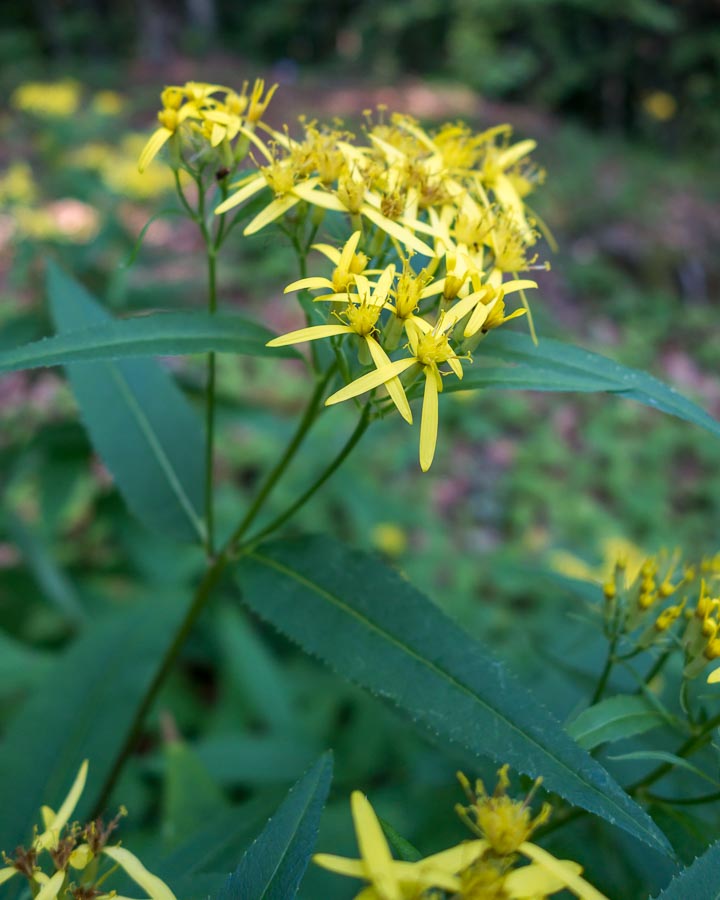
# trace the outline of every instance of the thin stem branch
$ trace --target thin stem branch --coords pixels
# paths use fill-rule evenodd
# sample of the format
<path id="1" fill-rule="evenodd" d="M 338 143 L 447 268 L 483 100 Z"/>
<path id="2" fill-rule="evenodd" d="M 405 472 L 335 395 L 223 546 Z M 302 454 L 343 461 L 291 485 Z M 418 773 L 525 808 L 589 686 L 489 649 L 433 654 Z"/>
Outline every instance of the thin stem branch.
<path id="1" fill-rule="evenodd" d="M 608 682 L 611 672 L 616 660 L 616 651 L 618 639 L 617 633 L 612 638 L 609 647 L 606 662 L 590 702 L 591 706 L 597 703 L 602 697 Z"/>
<path id="2" fill-rule="evenodd" d="M 264 528 L 251 537 L 246 543 L 240 546 L 243 550 L 254 545 L 260 540 L 277 530 L 303 506 L 307 503 L 316 492 L 332 475 L 341 465 L 357 444 L 371 423 L 370 412 L 370 403 L 368 403 L 363 410 L 361 417 L 356 427 L 339 453 L 323 471 L 307 490 L 282 513 L 275 518 Z"/>
<path id="3" fill-rule="evenodd" d="M 207 369 L 205 399 L 205 417 L 206 433 L 205 456 L 205 514 L 207 539 L 206 546 L 207 555 L 211 557 L 214 552 L 214 468 L 215 422 L 216 371 L 216 356 L 215 352 L 208 352 L 207 357 Z M 217 290 L 216 257 L 214 248 L 208 245 L 207 250 L 208 280 L 208 312 L 213 316 L 217 309 Z"/>
<path id="4" fill-rule="evenodd" d="M 194 625 L 220 579 L 230 559 L 229 553 L 222 553 L 207 570 L 199 585 L 186 615 L 163 659 L 135 714 L 134 719 L 125 741 L 104 784 L 98 799 L 94 815 L 99 815 L 104 809 L 126 762 L 133 750 L 141 733 L 144 721 L 162 685 Z"/>
<path id="5" fill-rule="evenodd" d="M 711 730 L 720 724 L 720 713 L 705 722 L 699 733 L 688 738 L 674 754 L 679 757 L 686 758 L 699 749 L 706 743 Z M 668 762 L 662 764 L 642 778 L 626 788 L 627 792 L 632 794 L 658 781 L 674 768 L 674 763 Z"/>
<path id="6" fill-rule="evenodd" d="M 95 814 L 100 814 L 105 806 L 125 764 L 140 736 L 145 718 L 151 708 L 164 681 L 175 662 L 186 640 L 229 564 L 239 558 L 262 537 L 267 536 L 285 523 L 333 473 L 350 453 L 370 423 L 369 408 L 368 404 L 356 428 L 340 452 L 326 468 L 308 491 L 250 541 L 238 547 L 238 535 L 241 531 L 240 525 L 227 541 L 220 552 L 211 561 L 199 585 L 186 615 L 163 659 L 137 710 L 126 740 L 100 793 Z M 290 444 L 296 450 L 313 420 L 306 412 Z M 322 397 L 323 389 L 317 388 L 307 409 L 316 408 L 318 397 Z M 291 456 L 286 448 L 282 458 L 288 460 Z M 247 525 L 253 520 L 246 513 Z M 324 389 L 329 375 L 321 383 Z M 277 478 L 269 485 L 271 489 Z"/>
<path id="7" fill-rule="evenodd" d="M 287 468 L 288 464 L 294 456 L 315 420 L 326 386 L 336 371 L 334 365 L 328 371 L 323 378 L 318 380 L 315 390 L 293 436 L 278 461 L 268 474 L 263 484 L 245 515 L 233 532 L 228 543 L 233 547 L 237 544 L 255 519 L 266 499 Z"/>

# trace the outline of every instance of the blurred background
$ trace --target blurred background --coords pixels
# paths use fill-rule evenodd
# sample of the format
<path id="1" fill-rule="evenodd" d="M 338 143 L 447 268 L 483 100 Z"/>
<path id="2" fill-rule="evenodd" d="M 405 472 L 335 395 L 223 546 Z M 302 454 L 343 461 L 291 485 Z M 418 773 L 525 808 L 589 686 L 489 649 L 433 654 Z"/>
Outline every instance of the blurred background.
<path id="1" fill-rule="evenodd" d="M 258 76 L 281 84 L 266 118 L 276 127 L 305 115 L 358 121 L 363 110 L 381 104 L 436 124 L 463 117 L 478 128 L 509 121 L 518 136 L 538 139 L 535 159 L 548 173 L 534 203 L 560 244 L 533 300 L 539 335 L 568 340 L 658 375 L 719 416 L 718 290 L 720 285 L 720 8 L 716 0 L 438 0 L 310 2 L 306 0 L 188 0 L 184 2 L 35 2 L 4 4 L 0 43 L 0 231 L 0 348 L 11 347 L 50 332 L 42 285 L 42 258 L 51 254 L 117 312 L 204 304 L 202 247 L 193 225 L 169 214 L 155 221 L 133 254 L 141 229 L 156 212 L 176 209 L 171 174 L 158 162 L 140 177 L 136 159 L 155 122 L 161 87 L 191 79 L 237 86 Z M 613 397 L 490 392 L 442 398 L 439 450 L 432 471 L 420 476 L 415 438 L 394 421 L 380 424 L 347 467 L 303 513 L 299 524 L 380 552 L 533 684 L 542 701 L 565 719 L 589 685 L 604 650 L 585 603 L 600 598 L 578 580 L 601 570 L 608 548 L 624 540 L 648 549 L 682 546 L 692 555 L 717 551 L 720 532 L 720 474 L 716 445 L 693 427 Z M 241 615 L 231 602 L 196 635 L 161 707 L 173 713 L 164 733 L 185 735 L 210 775 L 235 797 L 272 795 L 303 770 L 318 748 L 334 745 L 338 758 L 338 798 L 329 815 L 328 833 L 347 831 L 346 790 L 371 784 L 385 814 L 419 846 L 453 815 L 452 765 L 375 700 L 359 694 Z M 0 378 L 0 467 L 5 509 L 0 524 L 0 617 L 8 671 L 1 688 L 9 715 L 76 627 L 68 609 L 103 610 L 154 591 L 188 589 L 200 562 L 157 536 L 149 536 L 130 518 L 88 444 L 60 371 L 39 371 Z M 290 427 L 309 390 L 290 365 L 221 357 L 221 516 L 229 527 Z M 282 287 L 296 276 L 291 249 L 268 231 L 227 243 L 220 267 L 221 304 L 257 316 L 278 331 L 296 319 Z M 350 410 L 330 412 L 274 497 L 279 508 L 295 496 L 330 445 L 340 445 L 350 425 Z M 314 711 L 311 725 L 289 743 L 263 705 L 262 679 L 284 684 L 295 708 Z M 630 848 L 609 858 L 600 886 L 642 891 L 664 881 Z M 149 738 L 150 753 L 121 798 L 153 821 L 155 800 L 145 785 L 163 771 Z M 202 359 L 169 362 L 189 395 L 201 403 L 204 372 Z M 698 845 L 689 828 L 684 852 L 690 859 Z M 259 653 L 261 672 L 237 661 Z M 577 859 L 588 836 L 577 828 Z M 629 762 L 618 774 L 633 777 Z"/>

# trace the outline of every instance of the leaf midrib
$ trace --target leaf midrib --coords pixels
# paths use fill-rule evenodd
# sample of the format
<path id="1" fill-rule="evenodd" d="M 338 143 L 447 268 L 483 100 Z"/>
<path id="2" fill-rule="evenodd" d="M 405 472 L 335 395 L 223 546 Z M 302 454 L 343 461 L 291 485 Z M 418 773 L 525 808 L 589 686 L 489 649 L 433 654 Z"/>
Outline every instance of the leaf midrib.
<path id="1" fill-rule="evenodd" d="M 116 364 L 110 363 L 105 363 L 110 375 L 115 382 L 132 416 L 136 419 L 141 431 L 167 479 L 169 485 L 194 530 L 201 541 L 205 540 L 205 531 L 202 523 L 195 511 L 191 501 L 187 495 L 175 470 L 159 440 L 153 430 L 147 417 L 138 403 L 126 379 Z"/>
<path id="2" fill-rule="evenodd" d="M 360 613 L 341 599 L 298 572 L 278 562 L 255 551 L 247 555 L 306 586 L 338 607 L 395 646 L 426 668 L 436 673 L 442 678 L 453 685 L 490 711 L 514 731 L 531 743 L 568 773 L 573 780 L 580 781 L 577 774 L 565 763 L 556 757 L 532 736 L 523 731 L 514 723 L 475 693 L 473 689 L 463 683 L 435 663 L 416 653 L 413 649 L 384 630 L 370 619 Z M 622 819 L 640 827 L 639 823 L 615 802 L 612 798 L 610 802 Z M 652 831 L 643 826 L 642 831 L 648 835 L 650 845 L 657 847 L 662 845 Z M 592 793 L 599 794 L 607 803 L 608 797 L 592 784 L 581 781 Z"/>

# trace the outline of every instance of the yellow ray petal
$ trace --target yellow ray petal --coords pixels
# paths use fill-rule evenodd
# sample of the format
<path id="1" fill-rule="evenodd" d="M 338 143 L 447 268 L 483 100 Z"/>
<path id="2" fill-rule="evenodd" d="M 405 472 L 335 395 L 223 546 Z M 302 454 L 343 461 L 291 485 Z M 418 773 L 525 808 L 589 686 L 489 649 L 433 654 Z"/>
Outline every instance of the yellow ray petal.
<path id="1" fill-rule="evenodd" d="M 361 234 L 359 230 L 353 233 L 344 246 L 337 266 L 343 271 L 349 271 L 351 263 L 359 242 Z"/>
<path id="2" fill-rule="evenodd" d="M 56 900 L 64 882 L 65 878 L 65 874 L 64 870 L 60 870 L 53 875 L 42 887 L 39 892 L 35 895 L 35 900 Z"/>
<path id="3" fill-rule="evenodd" d="M 494 303 L 486 305 L 478 303 L 466 325 L 463 334 L 464 337 L 469 337 L 475 334 L 483 325 L 493 307 Z"/>
<path id="4" fill-rule="evenodd" d="M 501 174 L 497 176 L 493 184 L 494 191 L 501 204 L 506 210 L 510 211 L 523 232 L 527 234 L 529 231 L 525 215 L 523 202 L 511 181 L 506 175 Z"/>
<path id="5" fill-rule="evenodd" d="M 537 145 L 536 140 L 528 139 L 519 142 L 507 148 L 497 159 L 497 165 L 502 168 L 505 169 L 511 166 L 529 153 L 533 151 Z"/>
<path id="6" fill-rule="evenodd" d="M 502 289 L 505 295 L 522 290 L 537 288 L 538 286 L 535 281 L 528 279 L 516 279 L 509 281 L 502 284 Z"/>
<path id="7" fill-rule="evenodd" d="M 175 896 L 168 886 L 159 878 L 148 871 L 134 855 L 124 848 L 117 846 L 103 848 L 103 854 L 109 857 L 119 864 L 130 877 L 141 887 L 145 890 L 151 900 L 176 900 Z"/>
<path id="8" fill-rule="evenodd" d="M 356 835 L 361 855 L 367 866 L 371 880 L 378 889 L 378 893 L 388 900 L 402 900 L 401 890 L 392 873 L 393 859 L 379 821 L 367 798 L 359 791 L 353 791 L 351 798 L 351 808 Z"/>
<path id="9" fill-rule="evenodd" d="M 535 863 L 511 871 L 506 877 L 503 886 L 508 895 L 516 900 L 534 900 L 539 896 L 544 897 L 562 890 L 565 886 L 565 882 L 556 875 L 547 871 Z M 558 861 L 570 875 L 580 875 L 582 867 L 575 862 L 562 860 Z"/>
<path id="10" fill-rule="evenodd" d="M 477 840 L 465 841 L 458 845 L 425 858 L 423 862 L 427 863 L 433 867 L 454 874 L 471 865 L 489 846 L 488 840 Z"/>
<path id="11" fill-rule="evenodd" d="M 461 360 L 456 357 L 450 357 L 447 361 L 452 371 L 456 376 L 460 380 L 462 380 L 464 373 L 462 366 Z"/>
<path id="12" fill-rule="evenodd" d="M 0 869 L 0 884 L 1 884 L 18 874 L 18 870 L 14 866 L 4 867 L 5 868 Z"/>
<path id="13" fill-rule="evenodd" d="M 333 194 L 311 188 L 306 185 L 301 184 L 294 187 L 294 192 L 304 200 L 312 205 L 335 211 L 347 212 L 346 208 Z"/>
<path id="14" fill-rule="evenodd" d="M 365 878 L 367 869 L 365 863 L 361 860 L 353 860 L 329 854 L 315 854 L 312 858 L 314 863 L 327 870 L 350 877 Z"/>
<path id="15" fill-rule="evenodd" d="M 271 347 L 277 347 L 290 345 L 324 338 L 346 333 L 353 333 L 353 331 L 349 326 L 338 324 L 329 324 L 325 325 L 312 326 L 300 329 L 275 338 L 267 342 L 266 346 Z"/>
<path id="16" fill-rule="evenodd" d="M 211 134 L 211 147 L 217 147 L 221 143 L 227 132 L 227 127 L 217 123 L 213 123 Z"/>
<path id="17" fill-rule="evenodd" d="M 360 377 L 327 398 L 324 405 L 332 405 L 360 395 L 377 387 L 415 365 L 417 360 L 413 357 L 392 362 L 388 365 Z"/>
<path id="18" fill-rule="evenodd" d="M 141 174 L 145 169 L 172 135 L 174 133 L 167 128 L 161 127 L 154 132 L 145 145 L 140 155 L 138 163 L 138 169 Z"/>
<path id="19" fill-rule="evenodd" d="M 435 251 L 425 243 L 412 234 L 408 229 L 396 223 L 384 216 L 367 203 L 362 206 L 361 213 L 380 229 L 396 239 L 409 248 L 424 255 L 431 257 L 435 256 Z"/>
<path id="20" fill-rule="evenodd" d="M 419 456 L 421 469 L 425 472 L 430 468 L 434 457 L 437 439 L 438 423 L 438 388 L 434 370 L 428 365 L 425 372 L 425 385 L 422 410 Z"/>
<path id="21" fill-rule="evenodd" d="M 720 666 L 709 673 L 707 680 L 707 684 L 714 684 L 720 682 Z"/>
<path id="22" fill-rule="evenodd" d="M 268 185 L 263 175 L 256 175 L 246 183 L 237 191 L 232 194 L 215 209 L 215 214 L 222 214 L 243 202 Z"/>
<path id="23" fill-rule="evenodd" d="M 337 247 L 327 244 L 322 243 L 312 244 L 312 248 L 320 252 L 334 263 L 334 265 L 338 266 L 340 262 L 341 254 Z"/>
<path id="24" fill-rule="evenodd" d="M 253 144 L 264 156 L 268 162 L 272 164 L 274 160 L 272 155 L 262 141 L 252 129 L 241 125 L 238 130 L 253 143 Z"/>
<path id="25" fill-rule="evenodd" d="M 609 900 L 605 896 L 574 872 L 567 868 L 564 861 L 559 860 L 535 844 L 528 842 L 523 842 L 519 848 L 520 852 L 552 874 L 559 878 L 566 887 L 583 900 Z"/>
<path id="26" fill-rule="evenodd" d="M 403 387 L 400 380 L 397 376 L 384 383 L 384 386 L 401 415 L 409 424 L 412 424 L 412 413 Z M 367 336 L 366 341 L 369 350 L 377 369 L 380 369 L 391 364 L 391 361 L 385 352 L 379 344 L 374 338 Z"/>
<path id="27" fill-rule="evenodd" d="M 287 194 L 274 200 L 259 213 L 253 219 L 244 229 L 243 234 L 247 236 L 254 234 L 283 215 L 300 202 L 300 198 L 291 194 Z"/>
<path id="28" fill-rule="evenodd" d="M 88 761 L 84 760 L 65 799 L 52 820 L 48 823 L 49 816 L 45 817 L 46 831 L 36 838 L 35 844 L 36 848 L 45 848 L 53 846 L 59 837 L 59 833 L 66 825 L 74 811 L 85 787 L 88 769 Z"/>
<path id="29" fill-rule="evenodd" d="M 293 282 L 284 288 L 284 293 L 292 292 L 304 289 L 313 289 L 328 288 L 332 290 L 333 286 L 332 282 L 327 278 L 316 276 L 310 276 Z"/>

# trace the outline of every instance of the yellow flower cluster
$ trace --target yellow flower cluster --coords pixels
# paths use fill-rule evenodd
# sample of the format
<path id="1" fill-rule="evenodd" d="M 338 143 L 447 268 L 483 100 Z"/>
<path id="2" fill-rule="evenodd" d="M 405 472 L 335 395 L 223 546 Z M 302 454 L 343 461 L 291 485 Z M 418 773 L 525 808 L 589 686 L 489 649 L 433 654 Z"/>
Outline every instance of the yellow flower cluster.
<path id="1" fill-rule="evenodd" d="M 110 845 L 109 840 L 125 810 L 108 823 L 98 818 L 83 826 L 78 823 L 70 824 L 71 817 L 84 789 L 89 765 L 84 761 L 68 794 L 57 812 L 46 806 L 41 808 L 44 831 L 35 834 L 29 849 L 18 846 L 11 857 L 3 853 L 5 867 L 0 869 L 0 885 L 17 876 L 25 876 L 35 900 L 109 900 L 117 896 L 116 891 L 108 890 L 103 883 L 118 867 L 143 889 L 149 900 L 176 900 L 172 891 L 162 880 L 147 870 L 136 856 L 120 845 Z M 46 853 L 48 866 L 42 867 L 38 862 Z M 106 873 L 101 870 L 105 857 L 110 863 Z M 50 875 L 43 868 L 51 868 Z"/>
<path id="2" fill-rule="evenodd" d="M 40 117 L 53 118 L 66 118 L 74 115 L 79 106 L 81 94 L 81 85 L 70 78 L 55 82 L 27 82 L 20 85 L 15 89 L 10 98 L 12 106 L 17 109 Z"/>
<path id="3" fill-rule="evenodd" d="M 264 114 L 278 85 L 273 85 L 266 92 L 264 81 L 256 80 L 249 94 L 247 81 L 240 93 L 221 85 L 187 81 L 186 85 L 165 87 L 161 95 L 162 108 L 158 113 L 159 128 L 152 134 L 140 155 L 138 168 L 142 172 L 168 141 L 172 168 L 178 168 L 182 159 L 187 165 L 207 153 L 208 149 L 217 152 L 226 165 L 231 166 L 247 153 L 248 142 L 255 141 L 254 129 Z M 233 148 L 232 143 L 239 135 L 246 139 Z"/>
<path id="4" fill-rule="evenodd" d="M 356 896 L 365 900 L 437 900 L 444 896 L 456 900 L 540 900 L 566 889 L 583 900 L 606 900 L 603 895 L 581 877 L 581 867 L 573 861 L 558 859 L 528 840 L 534 830 L 548 818 L 550 809 L 547 804 L 533 820 L 529 807 L 533 792 L 520 802 L 507 796 L 508 781 L 507 766 L 500 768 L 498 786 L 490 797 L 479 780 L 474 791 L 464 776 L 459 776 L 470 805 L 457 810 L 478 838 L 413 862 L 394 860 L 381 826 L 366 796 L 356 790 L 352 795 L 351 806 L 361 859 L 353 860 L 319 853 L 313 858 L 317 865 L 339 874 L 364 880 L 368 885 Z M 521 857 L 529 861 L 528 865 L 519 865 Z"/>
<path id="5" fill-rule="evenodd" d="M 270 201 L 249 221 L 243 233 L 251 235 L 293 211 L 292 227 L 301 227 L 308 218 L 315 233 L 327 211 L 347 215 L 353 232 L 343 246 L 313 245 L 334 265 L 330 277 L 314 276 L 296 281 L 285 290 L 322 290 L 317 300 L 329 302 L 327 324 L 295 331 L 271 342 L 271 347 L 329 338 L 338 353 L 347 335 L 358 351 L 358 362 L 366 371 L 328 399 L 328 405 L 383 387 L 406 422 L 413 422 L 406 391 L 422 376 L 423 407 L 420 434 L 420 465 L 425 472 L 433 461 L 437 437 L 439 396 L 446 374 L 463 378 L 462 360 L 467 361 L 485 334 L 512 318 L 529 312 L 524 291 L 538 286 L 518 273 L 537 267 L 533 246 L 539 238 L 524 200 L 542 174 L 527 160 L 535 141 L 510 142 L 510 127 L 504 126 L 476 134 L 465 124 L 447 125 L 435 132 L 423 130 L 410 116 L 393 115 L 389 123 L 368 121 L 365 145 L 346 132 L 305 122 L 302 141 L 264 127 L 268 142 L 254 141 L 264 158 L 258 169 L 235 184 L 236 190 L 215 210 L 220 215 L 266 190 Z M 518 292 L 523 305 L 506 315 L 506 297 Z M 403 345 L 408 353 L 392 361 L 389 355 Z"/>
<path id="6" fill-rule="evenodd" d="M 538 226 L 547 232 L 525 201 L 544 173 L 528 159 L 536 144 L 532 139 L 513 142 L 511 126 L 503 125 L 477 133 L 461 121 L 427 131 L 411 116 L 381 112 L 377 121 L 368 111 L 361 141 L 337 122 L 330 126 L 301 118 L 302 135 L 297 139 L 260 121 L 275 90 L 257 80 L 249 96 L 246 84 L 239 94 L 224 86 L 194 83 L 164 89 L 158 127 L 139 156 L 141 172 L 166 143 L 173 169 L 188 168 L 201 186 L 202 162 L 213 152 L 223 180 L 249 152 L 257 167 L 237 181 L 214 210 L 220 217 L 254 197 L 257 210 L 243 230 L 249 236 L 280 220 L 303 260 L 327 213 L 341 216 L 347 224 L 345 245 L 313 244 L 333 265 L 330 276 L 303 277 L 285 290 L 321 290 L 318 301 L 326 301 L 327 323 L 289 333 L 270 343 L 279 346 L 321 339 L 330 340 L 346 385 L 326 400 L 330 405 L 381 388 L 407 423 L 413 423 L 409 402 L 415 392 L 423 395 L 419 461 L 424 472 L 431 466 L 437 441 L 438 399 L 446 375 L 463 378 L 463 367 L 486 333 L 518 315 L 526 315 L 534 338 L 534 330 L 525 291 L 538 285 L 519 274 L 544 265 L 537 265 Z M 521 306 L 506 314 L 506 297 L 518 293 Z M 376 415 L 385 412 L 384 400 L 371 395 L 371 403 L 379 399 Z M 355 365 L 345 352 L 354 347 L 358 354 Z"/>
<path id="7" fill-rule="evenodd" d="M 703 558 L 698 563 L 683 563 L 680 551 L 663 552 L 644 558 L 640 564 L 631 569 L 624 554 L 615 560 L 612 573 L 603 585 L 606 621 L 616 623 L 622 633 L 629 634 L 640 630 L 636 646 L 645 648 L 665 639 L 671 631 L 682 647 L 685 658 L 684 677 L 690 679 L 697 677 L 710 661 L 720 659 L 720 554 Z M 720 669 L 715 669 L 707 680 L 713 682 L 720 681 Z"/>

